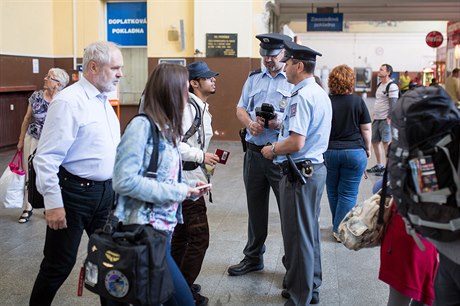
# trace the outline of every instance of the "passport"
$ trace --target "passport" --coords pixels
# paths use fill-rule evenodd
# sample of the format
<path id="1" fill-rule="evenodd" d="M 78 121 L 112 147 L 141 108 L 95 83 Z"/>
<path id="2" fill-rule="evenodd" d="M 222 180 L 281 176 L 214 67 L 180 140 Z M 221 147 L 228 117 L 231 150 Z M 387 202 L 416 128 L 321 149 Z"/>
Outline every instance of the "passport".
<path id="1" fill-rule="evenodd" d="M 215 154 L 219 156 L 219 163 L 223 164 L 225 165 L 227 161 L 230 154 L 230 152 L 225 150 L 220 149 L 216 149 Z"/>

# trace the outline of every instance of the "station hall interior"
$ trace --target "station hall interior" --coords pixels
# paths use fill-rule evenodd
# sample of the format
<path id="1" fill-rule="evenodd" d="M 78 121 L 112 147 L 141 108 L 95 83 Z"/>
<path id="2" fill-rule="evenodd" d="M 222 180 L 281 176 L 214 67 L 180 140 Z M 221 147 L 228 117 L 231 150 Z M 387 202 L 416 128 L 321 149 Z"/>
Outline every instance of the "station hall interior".
<path id="1" fill-rule="evenodd" d="M 79 79 L 84 47 L 93 41 L 117 39 L 124 57 L 123 80 L 111 99 L 123 130 L 131 118 L 137 113 L 139 100 L 150 72 L 161 62 L 188 64 L 198 60 L 205 61 L 212 70 L 220 73 L 217 78 L 217 92 L 209 100 L 215 133 L 210 148 L 223 148 L 231 152 L 229 163 L 217 169 L 213 182 L 213 202 L 208 205 L 211 241 L 198 282 L 202 285 L 203 295 L 209 296 L 209 305 L 282 305 L 285 301 L 280 295 L 284 270 L 281 260 L 283 248 L 279 216 L 273 194 L 270 201 L 270 219 L 264 270 L 236 278 L 229 277 L 226 271 L 229 266 L 239 261 L 246 241 L 247 220 L 246 201 L 242 179 L 243 154 L 237 131 L 242 127 L 235 114 L 242 87 L 249 73 L 261 67 L 257 34 L 273 32 L 285 33 L 298 42 L 323 54 L 318 58 L 315 72 L 326 85 L 328 72 L 337 65 L 347 64 L 358 72 L 371 71 L 365 86 L 356 89 L 356 93 L 364 97 L 368 108 L 372 112 L 379 66 L 385 63 L 393 65 L 396 78 L 406 70 L 413 79 L 419 76 L 421 84 L 427 86 L 434 77 L 441 84 L 455 67 L 460 67 L 460 1 L 396 0 L 367 1 L 363 0 L 345 0 L 337 2 L 293 0 L 243 0 L 231 1 L 185 0 L 110 1 L 96 0 L 0 0 L 0 170 L 7 166 L 15 150 L 30 93 L 43 88 L 43 78 L 51 67 L 58 67 L 68 71 L 72 83 Z M 336 243 L 331 235 L 331 218 L 327 198 L 324 192 L 320 219 L 324 280 L 321 289 L 321 305 L 344 306 L 386 305 L 388 286 L 378 280 L 379 248 L 351 251 Z M 20 211 L 0 207 L 0 274 L 4 276 L 0 292 L 0 305 L 11 306 L 26 305 L 41 261 L 46 224 L 42 213 L 38 210 L 26 225 L 16 222 Z M 86 254 L 86 236 L 81 243 L 77 265 L 55 299 L 55 306 L 98 305 L 98 298 L 86 290 L 82 296 L 77 296 L 78 273 Z M 340 30 L 308 30 L 307 14 L 339 15 Z M 370 196 L 376 176 L 362 180 L 358 200 L 362 201 Z M 122 15 L 117 7 L 129 7 L 140 2 L 141 15 Z M 436 47 L 429 46 L 427 35 L 433 32 L 440 32 L 443 41 Z M 112 20 L 138 20 L 131 25 L 139 30 L 133 30 Z M 133 33 L 135 43 L 125 36 Z M 120 9 L 127 14 L 138 11 Z M 368 166 L 376 164 L 372 157 Z"/>

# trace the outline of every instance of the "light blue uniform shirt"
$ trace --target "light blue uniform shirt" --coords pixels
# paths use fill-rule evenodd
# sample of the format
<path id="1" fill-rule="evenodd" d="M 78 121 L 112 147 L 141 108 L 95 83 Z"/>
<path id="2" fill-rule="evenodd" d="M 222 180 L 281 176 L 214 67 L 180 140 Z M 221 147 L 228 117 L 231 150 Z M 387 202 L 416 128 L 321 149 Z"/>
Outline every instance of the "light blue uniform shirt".
<path id="1" fill-rule="evenodd" d="M 278 140 L 280 142 L 289 137 L 289 133 L 292 132 L 306 136 L 305 143 L 302 149 L 298 152 L 290 154 L 295 163 L 309 159 L 314 164 L 323 163 L 323 154 L 328 148 L 332 117 L 332 108 L 330 99 L 326 93 L 315 81 L 315 77 L 310 77 L 297 84 L 293 89 L 293 94 L 285 111 L 283 117 L 283 126 L 280 132 Z M 287 160 L 286 155 L 278 155 L 273 162 L 279 164 Z"/>
<path id="2" fill-rule="evenodd" d="M 81 80 L 59 92 L 50 104 L 47 115 L 34 160 L 34 165 L 37 175 L 37 190 L 44 195 L 45 207 L 49 209 L 63 207 L 63 202 L 57 174 L 61 165 L 72 174 L 89 180 L 102 181 L 112 178 L 116 149 L 120 139 L 120 127 L 118 119 L 112 107 L 106 97 L 82 76 Z"/>
<path id="3" fill-rule="evenodd" d="M 248 77 L 243 87 L 241 96 L 237 106 L 246 109 L 253 121 L 257 120 L 256 119 L 255 107 L 259 107 L 264 103 L 269 103 L 273 105 L 274 109 L 277 113 L 279 118 L 281 118 L 290 97 L 293 85 L 287 82 L 286 76 L 282 69 L 273 78 L 264 66 L 262 72 L 254 74 Z M 264 145 L 270 142 L 275 142 L 278 137 L 279 131 L 271 129 L 265 129 L 260 135 L 254 136 L 248 131 L 246 137 L 246 141 L 250 142 L 256 145 Z"/>

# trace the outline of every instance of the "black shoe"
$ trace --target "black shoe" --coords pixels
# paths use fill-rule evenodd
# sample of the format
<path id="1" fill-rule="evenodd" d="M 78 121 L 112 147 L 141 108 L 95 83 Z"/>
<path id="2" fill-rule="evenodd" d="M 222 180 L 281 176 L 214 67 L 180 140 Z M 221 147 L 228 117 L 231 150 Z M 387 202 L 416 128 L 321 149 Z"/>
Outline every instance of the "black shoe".
<path id="1" fill-rule="evenodd" d="M 193 296 L 195 303 L 196 306 L 204 306 L 208 305 L 209 299 L 207 297 L 203 296 L 198 293 L 193 293 Z"/>
<path id="2" fill-rule="evenodd" d="M 246 259 L 243 259 L 240 263 L 229 267 L 228 270 L 228 274 L 231 276 L 238 276 L 243 275 L 249 272 L 262 270 L 264 267 L 263 263 L 255 264 L 250 262 Z"/>
<path id="3" fill-rule="evenodd" d="M 313 292 L 311 302 L 310 300 L 310 304 L 318 304 L 320 300 L 319 297 L 319 293 L 315 292 Z M 281 295 L 283 298 L 288 299 L 290 298 L 290 293 L 285 289 L 286 290 L 282 290 Z"/>
<path id="4" fill-rule="evenodd" d="M 374 165 L 376 166 L 373 166 L 372 168 L 365 170 L 369 173 L 375 173 L 382 172 L 384 170 L 384 166 Z"/>
<path id="5" fill-rule="evenodd" d="M 319 297 L 319 293 L 317 292 L 313 292 L 311 302 L 310 300 L 310 304 L 319 304 L 320 300 Z"/>
<path id="6" fill-rule="evenodd" d="M 191 291 L 195 293 L 199 293 L 201 290 L 201 285 L 197 284 L 192 284 L 190 287 Z"/>

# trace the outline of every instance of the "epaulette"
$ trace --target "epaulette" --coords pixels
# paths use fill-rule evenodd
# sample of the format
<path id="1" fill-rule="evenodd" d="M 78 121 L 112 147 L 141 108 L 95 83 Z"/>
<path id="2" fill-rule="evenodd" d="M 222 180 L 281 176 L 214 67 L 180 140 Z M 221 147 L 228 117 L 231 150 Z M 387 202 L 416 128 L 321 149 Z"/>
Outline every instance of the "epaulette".
<path id="1" fill-rule="evenodd" d="M 254 76 L 252 75 L 258 74 L 262 72 L 262 69 L 260 68 L 255 70 L 254 70 L 249 73 L 249 77 Z"/>
<path id="2" fill-rule="evenodd" d="M 301 88 L 298 89 L 295 91 L 291 93 L 291 97 L 293 97 L 297 95 L 300 89 Z"/>

